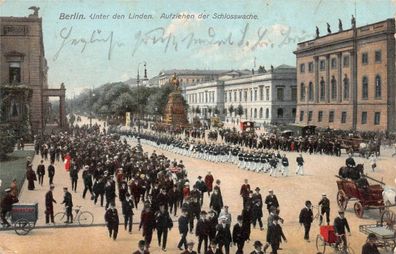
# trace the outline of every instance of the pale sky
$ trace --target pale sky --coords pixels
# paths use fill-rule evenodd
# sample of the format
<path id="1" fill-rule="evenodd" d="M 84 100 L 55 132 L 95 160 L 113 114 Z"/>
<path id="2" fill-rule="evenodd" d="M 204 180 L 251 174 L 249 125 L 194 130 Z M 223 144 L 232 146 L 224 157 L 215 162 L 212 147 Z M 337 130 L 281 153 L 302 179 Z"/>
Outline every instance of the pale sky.
<path id="1" fill-rule="evenodd" d="M 320 29 L 321 35 L 326 34 L 326 21 L 330 24 L 333 32 L 338 31 L 338 17 L 342 20 L 344 29 L 349 29 L 351 25 L 351 15 L 355 13 L 355 0 L 263 0 L 255 1 L 243 0 L 239 1 L 231 0 L 200 1 L 196 0 L 165 1 L 155 0 L 134 1 L 116 0 L 0 0 L 0 16 L 28 16 L 32 11 L 27 9 L 32 5 L 40 7 L 39 15 L 43 20 L 45 54 L 48 61 L 49 71 L 49 85 L 57 87 L 62 81 L 66 85 L 68 97 L 79 93 L 82 89 L 100 85 L 109 82 L 123 81 L 136 76 L 138 63 L 146 60 L 149 77 L 156 76 L 162 69 L 250 69 L 254 67 L 254 61 L 256 57 L 256 69 L 260 64 L 265 66 L 285 64 L 295 66 L 295 56 L 292 52 L 296 49 L 296 42 L 313 39 L 316 24 Z M 356 0 L 356 21 L 359 26 L 395 17 L 396 0 Z M 245 20 L 215 19 L 215 14 L 247 14 L 258 15 L 256 20 Z M 162 14 L 180 14 L 195 15 L 195 19 L 161 19 Z M 129 13 L 152 15 L 152 19 L 140 20 L 128 19 Z M 85 19 L 61 20 L 62 13 L 70 15 L 75 13 L 84 15 Z M 101 15 L 109 15 L 108 19 L 90 19 L 90 14 Z M 113 14 L 124 15 L 125 19 L 113 19 Z M 201 13 L 209 15 L 206 19 L 198 18 Z"/>

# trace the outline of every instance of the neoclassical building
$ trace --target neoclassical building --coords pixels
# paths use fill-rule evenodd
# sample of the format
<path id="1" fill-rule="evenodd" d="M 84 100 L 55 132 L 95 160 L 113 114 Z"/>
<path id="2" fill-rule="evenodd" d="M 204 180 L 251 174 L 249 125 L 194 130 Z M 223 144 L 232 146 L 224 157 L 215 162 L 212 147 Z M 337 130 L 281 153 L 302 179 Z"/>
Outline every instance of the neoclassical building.
<path id="1" fill-rule="evenodd" d="M 294 122 L 296 111 L 296 98 L 297 94 L 296 81 L 296 68 L 285 65 L 281 65 L 266 72 L 253 74 L 244 72 L 232 71 L 220 76 L 217 81 L 205 82 L 189 86 L 185 88 L 185 97 L 189 105 L 189 117 L 191 121 L 193 116 L 198 116 L 203 119 L 216 115 L 227 123 L 237 125 L 241 121 L 253 121 L 259 125 L 284 123 L 285 124 Z"/>
<path id="2" fill-rule="evenodd" d="M 0 80 L 0 125 L 6 125 L 12 128 L 18 128 L 22 122 L 28 124 L 32 134 L 41 133 L 45 128 L 46 115 L 48 112 L 48 97 L 54 96 L 60 98 L 59 125 L 61 128 L 66 126 L 65 103 L 65 88 L 62 83 L 61 88 L 53 89 L 48 88 L 47 75 L 48 68 L 44 49 L 42 25 L 42 19 L 38 15 L 38 8 L 30 7 L 35 12 L 27 17 L 0 17 Z"/>
<path id="3" fill-rule="evenodd" d="M 395 19 L 390 19 L 356 28 L 356 23 L 353 17 L 350 28 L 343 30 L 341 22 L 338 32 L 327 34 L 323 36 L 318 35 L 315 39 L 299 43 L 295 52 L 297 59 L 297 75 L 298 93 L 296 123 L 304 125 L 314 125 L 325 128 L 329 127 L 337 129 L 373 131 L 395 130 L 396 122 L 396 113 L 395 102 L 396 98 L 395 71 Z"/>

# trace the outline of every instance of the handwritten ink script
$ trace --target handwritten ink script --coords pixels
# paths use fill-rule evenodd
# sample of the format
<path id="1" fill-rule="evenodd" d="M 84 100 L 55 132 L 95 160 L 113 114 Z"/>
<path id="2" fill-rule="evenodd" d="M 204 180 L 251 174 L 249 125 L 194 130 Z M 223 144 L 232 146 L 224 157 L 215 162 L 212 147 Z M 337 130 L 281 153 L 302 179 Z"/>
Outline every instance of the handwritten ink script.
<path id="1" fill-rule="evenodd" d="M 186 34 L 177 34 L 167 31 L 165 27 L 158 27 L 147 31 L 141 30 L 135 32 L 130 42 L 122 42 L 116 39 L 116 34 L 112 31 L 105 32 L 99 29 L 94 30 L 86 37 L 79 37 L 73 27 L 65 27 L 60 30 L 59 35 L 61 39 L 60 45 L 54 56 L 54 61 L 56 61 L 64 50 L 68 47 L 80 47 L 80 53 L 82 54 L 94 44 L 102 44 L 106 49 L 107 59 L 110 60 L 115 49 L 124 47 L 131 50 L 131 56 L 135 56 L 137 52 L 149 47 L 160 47 L 165 54 L 170 51 L 177 52 L 183 50 L 194 50 L 207 47 L 235 47 L 248 49 L 254 51 L 260 48 L 267 48 L 284 47 L 290 45 L 295 45 L 301 41 L 313 38 L 313 35 L 309 34 L 304 31 L 297 33 L 293 32 L 289 26 L 275 32 L 272 28 L 260 27 L 256 29 L 251 28 L 250 24 L 246 23 L 241 29 L 226 33 L 218 33 L 214 27 L 208 27 L 205 33 L 202 35 L 195 32 L 190 32 Z"/>

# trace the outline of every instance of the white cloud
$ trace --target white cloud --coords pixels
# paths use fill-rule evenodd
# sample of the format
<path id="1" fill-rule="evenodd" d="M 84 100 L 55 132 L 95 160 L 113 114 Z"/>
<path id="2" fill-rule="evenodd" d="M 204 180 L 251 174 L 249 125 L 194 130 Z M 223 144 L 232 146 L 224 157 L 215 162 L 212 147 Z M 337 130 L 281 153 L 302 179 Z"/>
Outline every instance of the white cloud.
<path id="1" fill-rule="evenodd" d="M 283 33 L 289 30 L 290 28 L 289 26 L 282 24 L 276 24 L 271 27 L 271 31 L 272 33 L 281 35 Z"/>

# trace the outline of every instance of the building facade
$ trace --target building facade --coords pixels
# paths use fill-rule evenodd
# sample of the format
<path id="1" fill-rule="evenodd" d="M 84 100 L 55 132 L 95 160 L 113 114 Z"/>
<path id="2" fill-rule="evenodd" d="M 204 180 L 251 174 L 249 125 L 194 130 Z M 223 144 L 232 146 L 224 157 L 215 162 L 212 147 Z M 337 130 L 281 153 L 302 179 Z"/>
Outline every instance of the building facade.
<path id="1" fill-rule="evenodd" d="M 30 90 L 32 94 L 28 103 L 16 102 L 11 101 L 11 105 L 6 105 L 6 98 L 2 98 L 1 103 L 2 124 L 16 120 L 23 120 L 19 117 L 21 112 L 28 112 L 28 116 L 31 126 L 33 134 L 42 132 L 45 127 L 45 115 L 47 111 L 48 101 L 48 97 L 55 96 L 60 98 L 60 107 L 59 126 L 64 127 L 66 123 L 65 106 L 65 87 L 62 85 L 60 89 L 48 89 L 47 75 L 48 67 L 45 57 L 42 28 L 42 20 L 38 15 L 38 8 L 31 7 L 35 12 L 27 17 L 0 17 L 0 34 L 1 38 L 0 59 L 0 85 L 4 87 L 17 90 L 24 89 Z M 10 111 L 6 108 L 13 108 Z"/>
<path id="2" fill-rule="evenodd" d="M 299 43 L 295 52 L 297 60 L 297 76 L 298 92 L 296 123 L 303 125 L 315 125 L 319 127 L 350 130 L 373 131 L 395 130 L 395 98 L 395 20 L 391 19 L 360 27 L 355 27 L 355 20 L 352 18 L 352 28 L 343 31 L 341 26 L 339 32 L 322 36 L 318 35 L 316 39 Z"/>
<path id="3" fill-rule="evenodd" d="M 190 85 L 212 81 L 216 81 L 222 74 L 228 72 L 227 70 L 198 70 L 178 69 L 173 69 L 169 70 L 165 70 L 160 72 L 158 76 L 158 83 L 160 87 L 168 83 L 171 77 L 176 74 L 179 79 L 181 87 L 186 87 Z"/>
<path id="4" fill-rule="evenodd" d="M 252 74 L 230 79 L 224 81 L 224 107 L 226 110 L 226 115 L 225 119 L 227 123 L 238 124 L 242 121 L 253 121 L 259 125 L 272 124 L 285 124 L 294 122 L 296 111 L 296 97 L 297 93 L 296 80 L 296 68 L 285 65 L 281 65 L 276 68 L 273 68 L 269 71 L 264 73 Z"/>
<path id="5" fill-rule="evenodd" d="M 215 81 L 205 82 L 185 87 L 184 92 L 184 96 L 189 106 L 188 114 L 188 118 L 191 123 L 194 117 L 197 116 L 201 119 L 210 119 L 210 117 L 216 116 L 223 120 L 224 120 L 224 82 L 219 80 Z"/>
<path id="6" fill-rule="evenodd" d="M 190 121 L 194 116 L 198 116 L 203 119 L 216 115 L 229 124 L 238 124 L 242 121 L 253 121 L 259 125 L 280 123 L 285 124 L 294 122 L 296 111 L 296 99 L 297 94 L 296 79 L 296 68 L 286 65 L 283 65 L 264 73 L 251 74 L 241 73 L 237 71 L 231 71 L 219 77 L 217 81 L 206 82 L 188 86 L 185 89 L 185 97 L 189 105 L 189 115 Z"/>

